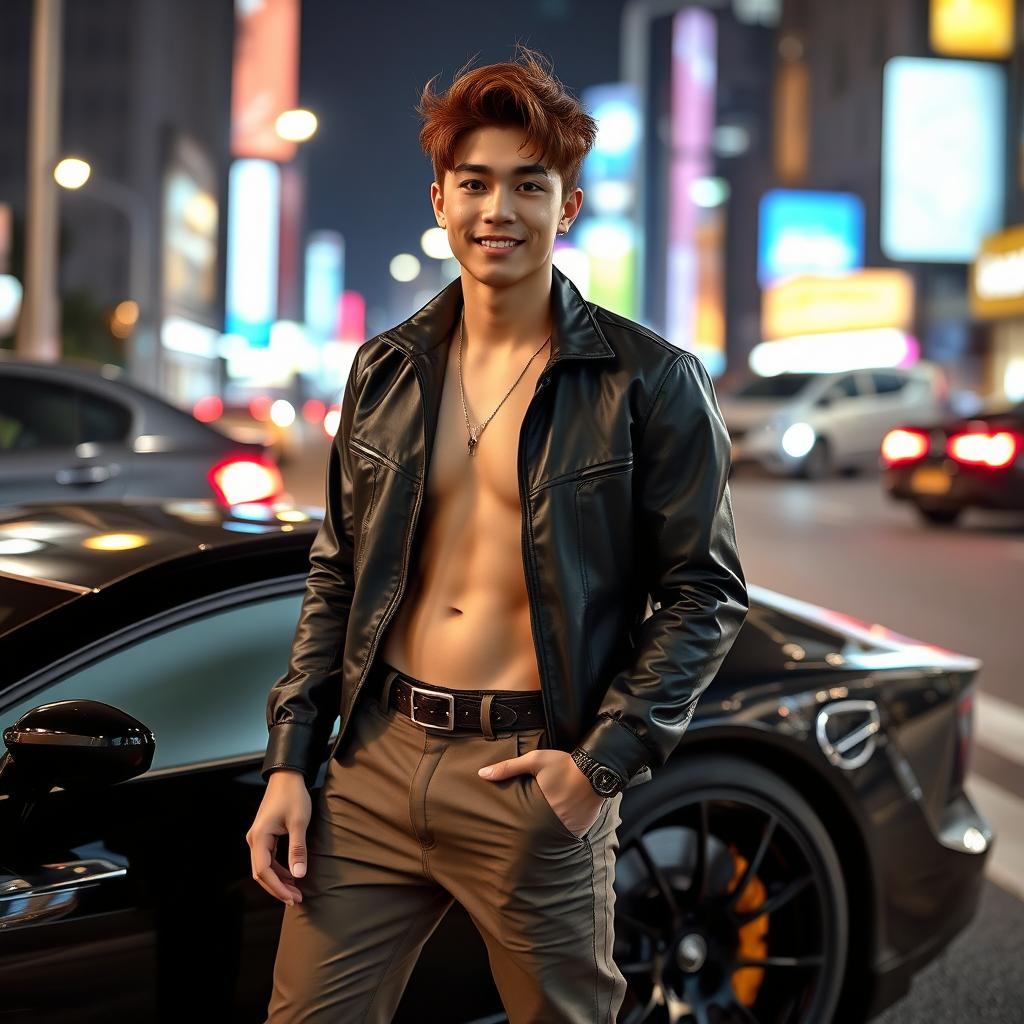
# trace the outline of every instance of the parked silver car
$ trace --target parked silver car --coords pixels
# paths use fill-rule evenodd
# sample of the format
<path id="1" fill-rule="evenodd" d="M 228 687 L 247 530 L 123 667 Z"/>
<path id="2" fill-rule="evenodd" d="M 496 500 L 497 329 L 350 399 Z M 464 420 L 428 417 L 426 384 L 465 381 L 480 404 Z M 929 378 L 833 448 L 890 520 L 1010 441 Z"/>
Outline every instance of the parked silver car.
<path id="1" fill-rule="evenodd" d="M 0 506 L 42 500 L 91 501 L 135 497 L 212 498 L 224 504 L 281 500 L 285 497 L 279 470 L 260 445 L 236 442 L 161 398 L 122 380 L 116 368 L 103 372 L 74 365 L 0 358 Z"/>
<path id="2" fill-rule="evenodd" d="M 754 379 L 734 393 L 720 398 L 720 405 L 733 442 L 733 463 L 756 462 L 772 472 L 818 479 L 842 470 L 878 465 L 880 443 L 888 430 L 901 423 L 942 417 L 946 413 L 948 389 L 942 371 L 932 364 L 920 363 L 908 368 L 881 368 L 828 373 L 788 373 Z"/>

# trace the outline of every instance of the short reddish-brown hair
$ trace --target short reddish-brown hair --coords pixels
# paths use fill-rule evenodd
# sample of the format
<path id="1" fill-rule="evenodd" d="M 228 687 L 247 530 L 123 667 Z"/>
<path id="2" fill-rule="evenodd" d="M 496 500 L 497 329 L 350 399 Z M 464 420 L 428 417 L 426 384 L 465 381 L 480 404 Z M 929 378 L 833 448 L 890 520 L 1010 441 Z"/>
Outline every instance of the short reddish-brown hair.
<path id="1" fill-rule="evenodd" d="M 525 130 L 527 143 L 562 177 L 562 200 L 577 186 L 583 161 L 597 138 L 597 124 L 576 98 L 543 64 L 551 64 L 544 55 L 518 43 L 515 60 L 468 70 L 472 60 L 459 71 L 450 87 L 441 95 L 432 90 L 433 77 L 424 87 L 416 110 L 424 122 L 419 135 L 420 144 L 432 163 L 436 181 L 442 185 L 444 173 L 453 169 L 455 150 L 463 137 L 474 130 L 491 125 L 520 127 Z"/>

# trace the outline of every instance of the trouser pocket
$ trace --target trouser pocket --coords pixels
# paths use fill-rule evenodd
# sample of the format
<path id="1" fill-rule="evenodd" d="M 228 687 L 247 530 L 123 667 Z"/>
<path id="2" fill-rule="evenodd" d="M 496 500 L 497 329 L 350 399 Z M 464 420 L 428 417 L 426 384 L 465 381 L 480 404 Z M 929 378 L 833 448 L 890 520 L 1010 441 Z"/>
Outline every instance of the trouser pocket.
<path id="1" fill-rule="evenodd" d="M 607 813 L 609 801 L 605 801 L 596 819 L 583 835 L 578 836 L 568 828 L 548 801 L 535 776 L 527 772 L 521 778 L 531 805 L 539 807 L 542 816 L 547 818 L 551 827 L 573 842 L 581 845 L 597 831 Z M 516 733 L 518 754 L 524 754 L 531 750 L 540 749 L 549 749 L 546 736 L 546 730 L 524 730 Z"/>

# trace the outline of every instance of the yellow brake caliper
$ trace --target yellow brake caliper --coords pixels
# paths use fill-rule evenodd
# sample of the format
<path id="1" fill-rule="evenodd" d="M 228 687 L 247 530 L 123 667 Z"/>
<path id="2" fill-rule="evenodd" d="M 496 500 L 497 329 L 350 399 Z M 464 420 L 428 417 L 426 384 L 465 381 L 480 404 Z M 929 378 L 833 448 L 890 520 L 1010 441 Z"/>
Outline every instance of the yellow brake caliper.
<path id="1" fill-rule="evenodd" d="M 763 958 L 768 954 L 766 937 L 769 925 L 769 914 L 763 914 L 739 928 L 738 933 L 739 942 L 737 955 L 739 959 L 752 958 Z M 734 972 L 732 979 L 732 987 L 738 1001 L 745 1006 L 751 1006 L 755 1001 L 764 976 L 764 968 L 747 967 Z M 764 903 L 767 889 L 757 876 L 753 875 L 748 880 L 735 906 L 736 912 L 754 911 Z M 748 862 L 731 843 L 729 848 L 734 864 L 734 874 L 727 887 L 727 894 L 734 890 L 747 866 Z"/>

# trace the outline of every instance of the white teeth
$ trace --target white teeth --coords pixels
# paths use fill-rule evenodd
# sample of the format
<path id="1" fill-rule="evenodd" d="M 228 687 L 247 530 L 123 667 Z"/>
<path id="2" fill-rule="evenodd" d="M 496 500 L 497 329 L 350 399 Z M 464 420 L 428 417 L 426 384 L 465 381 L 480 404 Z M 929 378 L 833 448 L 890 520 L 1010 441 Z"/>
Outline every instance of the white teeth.
<path id="1" fill-rule="evenodd" d="M 486 247 L 497 248 L 508 248 L 520 244 L 516 241 L 503 241 L 481 240 L 478 243 Z"/>

